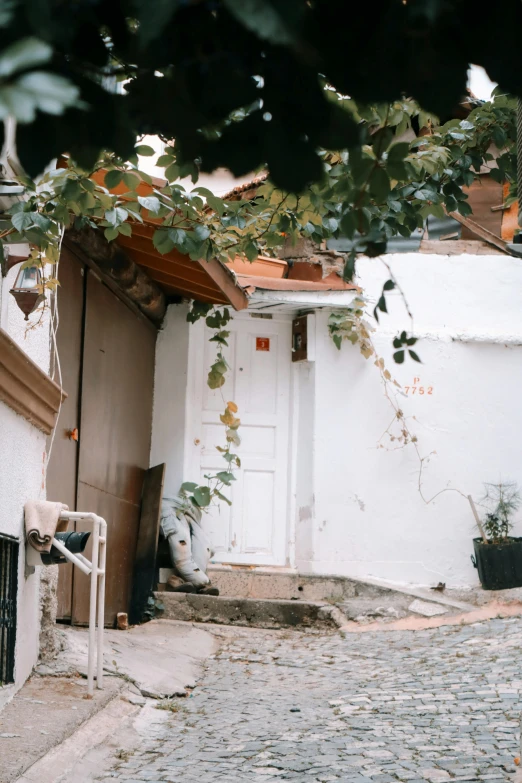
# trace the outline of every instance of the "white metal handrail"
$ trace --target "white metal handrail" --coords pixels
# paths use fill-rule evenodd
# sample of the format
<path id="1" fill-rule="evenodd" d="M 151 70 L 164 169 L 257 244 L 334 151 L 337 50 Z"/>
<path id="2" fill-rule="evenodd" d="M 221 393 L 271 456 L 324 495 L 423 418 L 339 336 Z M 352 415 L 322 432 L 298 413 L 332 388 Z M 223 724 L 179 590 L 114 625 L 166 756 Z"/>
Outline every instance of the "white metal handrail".
<path id="1" fill-rule="evenodd" d="M 59 517 L 65 521 L 74 521 L 79 520 L 92 522 L 93 531 L 92 540 L 92 560 L 90 561 L 81 554 L 72 554 L 58 539 L 54 538 L 51 544 L 90 578 L 89 634 L 88 639 L 88 693 L 91 697 L 94 692 L 94 666 L 96 649 L 96 682 L 98 690 L 103 687 L 103 652 L 104 630 L 106 566 L 107 524 L 103 518 L 91 512 L 77 512 L 63 511 Z"/>

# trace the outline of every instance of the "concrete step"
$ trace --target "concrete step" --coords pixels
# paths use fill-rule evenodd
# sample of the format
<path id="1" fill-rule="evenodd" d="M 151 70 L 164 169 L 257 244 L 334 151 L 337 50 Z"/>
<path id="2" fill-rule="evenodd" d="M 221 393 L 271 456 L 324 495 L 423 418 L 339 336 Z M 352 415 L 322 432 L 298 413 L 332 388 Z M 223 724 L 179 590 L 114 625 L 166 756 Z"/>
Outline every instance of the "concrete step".
<path id="1" fill-rule="evenodd" d="M 163 619 L 207 623 L 247 626 L 266 628 L 297 627 L 326 627 L 335 628 L 345 623 L 346 619 L 337 608 L 321 601 L 241 598 L 225 596 L 212 596 L 160 591 L 155 595 L 164 605 Z"/>
<path id="2" fill-rule="evenodd" d="M 326 602 L 340 605 L 346 602 L 360 599 L 389 601 L 400 600 L 401 596 L 415 598 L 462 611 L 469 611 L 475 602 L 464 602 L 447 594 L 420 587 L 398 585 L 375 579 L 357 579 L 340 576 L 304 575 L 287 568 L 269 568 L 241 566 L 225 566 L 213 565 L 208 568 L 208 573 L 213 585 L 220 590 L 220 596 L 233 598 L 237 597 L 257 599 L 299 600 L 309 602 Z"/>

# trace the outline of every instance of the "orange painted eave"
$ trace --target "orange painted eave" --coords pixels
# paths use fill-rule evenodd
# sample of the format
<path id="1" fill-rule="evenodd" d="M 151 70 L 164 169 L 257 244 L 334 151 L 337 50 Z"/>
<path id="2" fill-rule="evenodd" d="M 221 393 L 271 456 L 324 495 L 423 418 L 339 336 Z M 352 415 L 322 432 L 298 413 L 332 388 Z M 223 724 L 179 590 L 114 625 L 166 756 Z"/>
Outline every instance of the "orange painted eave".
<path id="1" fill-rule="evenodd" d="M 236 275 L 277 278 L 285 278 L 288 270 L 288 263 L 283 260 L 269 257 L 261 256 L 251 262 L 237 255 L 234 259 L 226 263 L 226 266 L 233 271 Z"/>
<path id="2" fill-rule="evenodd" d="M 146 271 L 147 275 L 169 294 L 176 293 L 183 296 L 217 304 L 228 304 L 236 310 L 246 309 L 248 302 L 246 293 L 238 283 L 233 272 L 217 259 L 193 261 L 187 256 L 174 249 L 163 255 L 155 249 L 152 240 L 153 234 L 161 220 L 145 215 L 144 222 L 132 221 L 132 236 L 120 235 L 116 241 L 136 264 Z M 150 195 L 154 189 L 160 189 L 167 184 L 164 180 L 153 179 L 153 186 L 143 181 L 137 186 L 136 191 L 141 196 Z M 129 189 L 121 183 L 109 191 L 124 198 Z M 92 174 L 92 179 L 99 185 L 104 186 L 105 169 Z"/>

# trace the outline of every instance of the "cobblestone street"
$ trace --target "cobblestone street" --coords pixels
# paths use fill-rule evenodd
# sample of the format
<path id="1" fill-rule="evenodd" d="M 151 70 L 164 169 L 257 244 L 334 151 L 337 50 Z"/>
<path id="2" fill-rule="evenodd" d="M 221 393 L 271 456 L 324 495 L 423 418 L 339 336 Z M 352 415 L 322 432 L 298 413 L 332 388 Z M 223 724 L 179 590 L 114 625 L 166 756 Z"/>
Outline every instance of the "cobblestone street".
<path id="1" fill-rule="evenodd" d="M 522 628 L 520 618 L 415 632 L 368 632 L 349 635 L 231 629 L 219 653 L 209 661 L 203 679 L 188 699 L 174 701 L 174 710 L 151 730 L 139 750 L 117 762 L 111 771 L 100 772 L 100 780 L 200 783 L 240 783 L 281 780 L 356 783 L 403 781 L 502 781 L 512 779 L 519 745 L 519 719 L 522 708 Z"/>

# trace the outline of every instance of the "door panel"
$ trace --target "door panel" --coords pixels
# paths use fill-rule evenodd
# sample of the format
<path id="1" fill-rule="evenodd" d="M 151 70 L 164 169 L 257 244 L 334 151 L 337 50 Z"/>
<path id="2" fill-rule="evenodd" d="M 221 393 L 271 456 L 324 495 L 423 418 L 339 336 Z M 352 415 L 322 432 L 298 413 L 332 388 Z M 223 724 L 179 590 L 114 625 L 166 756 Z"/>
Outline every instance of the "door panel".
<path id="1" fill-rule="evenodd" d="M 106 617 L 107 623 L 112 623 L 118 611 L 128 611 L 139 522 L 142 485 L 149 463 L 152 414 L 156 331 L 150 324 L 139 318 L 90 272 L 87 277 L 81 408 L 80 451 L 78 474 L 78 508 L 95 512 L 106 519 L 108 523 Z M 82 574 L 74 573 L 72 621 L 79 624 L 88 622 L 88 586 Z"/>
<path id="2" fill-rule="evenodd" d="M 60 261 L 59 324 L 57 340 L 62 371 L 63 386 L 68 395 L 62 409 L 47 472 L 47 497 L 66 502 L 70 508 L 96 512 L 107 519 L 108 526 L 106 616 L 108 623 L 112 622 L 117 612 L 128 611 L 138 530 L 143 479 L 149 464 L 153 393 L 156 331 L 152 325 L 138 317 L 91 273 L 83 265 L 73 253 L 64 247 Z M 59 617 L 82 625 L 88 622 L 89 592 L 88 581 L 80 571 L 69 566 L 60 566 L 59 597 Z M 79 429 L 79 441 L 70 440 L 65 431 Z"/>
<path id="3" fill-rule="evenodd" d="M 203 523 L 216 550 L 215 560 L 221 562 L 272 565 L 284 565 L 286 558 L 288 487 L 289 397 L 291 353 L 291 323 L 285 322 L 251 320 L 236 318 L 229 327 L 232 332 L 226 357 L 230 367 L 225 386 L 216 391 L 208 390 L 205 379 L 215 354 L 215 345 L 208 342 L 213 332 L 201 328 L 195 354 L 206 358 L 197 368 L 195 403 L 199 408 L 193 449 L 192 476 L 186 476 L 187 481 L 198 475 L 203 484 L 205 475 L 223 469 L 223 463 L 216 448 L 224 442 L 224 427 L 218 420 L 227 400 L 235 401 L 239 407 L 241 447 L 236 448 L 243 464 L 235 473 L 237 479 L 225 492 L 232 502 L 230 508 L 223 503 L 213 507 L 203 517 Z"/>
<path id="4" fill-rule="evenodd" d="M 144 472 L 148 467 L 151 433 L 151 416 L 153 396 L 155 330 L 135 315 L 106 287 L 90 272 L 87 281 L 87 291 L 83 372 L 79 480 L 135 504 L 140 503 Z"/>
<path id="5" fill-rule="evenodd" d="M 84 281 L 84 267 L 65 246 L 61 255 L 58 273 L 60 284 L 58 291 L 58 304 L 59 324 L 57 336 L 57 347 L 62 379 L 62 385 L 68 396 L 62 404 L 50 456 L 46 477 L 47 499 L 66 503 L 72 511 L 76 509 L 78 454 L 78 441 L 69 437 L 68 432 L 79 428 L 80 382 L 80 371 L 82 347 Z M 73 568 L 70 563 L 59 568 L 57 619 L 67 620 L 71 618 Z M 59 383 L 59 373 L 56 367 L 55 378 Z M 73 529 L 74 524 L 70 522 L 69 529 Z"/>

